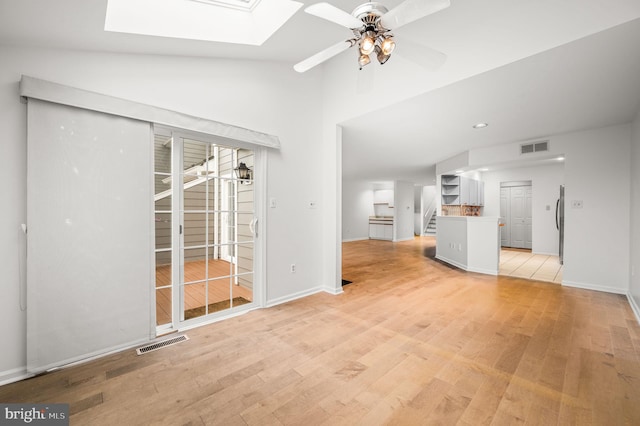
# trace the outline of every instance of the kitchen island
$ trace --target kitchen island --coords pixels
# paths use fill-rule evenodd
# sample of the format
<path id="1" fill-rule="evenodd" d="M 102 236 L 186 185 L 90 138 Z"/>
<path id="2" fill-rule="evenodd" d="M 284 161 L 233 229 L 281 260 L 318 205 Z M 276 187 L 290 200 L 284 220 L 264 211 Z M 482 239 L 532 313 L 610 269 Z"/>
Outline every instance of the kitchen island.
<path id="1" fill-rule="evenodd" d="M 499 217 L 483 216 L 478 217 L 470 216 L 437 216 L 436 258 L 467 271 L 493 275 L 498 275 L 499 267 L 500 237 Z"/>

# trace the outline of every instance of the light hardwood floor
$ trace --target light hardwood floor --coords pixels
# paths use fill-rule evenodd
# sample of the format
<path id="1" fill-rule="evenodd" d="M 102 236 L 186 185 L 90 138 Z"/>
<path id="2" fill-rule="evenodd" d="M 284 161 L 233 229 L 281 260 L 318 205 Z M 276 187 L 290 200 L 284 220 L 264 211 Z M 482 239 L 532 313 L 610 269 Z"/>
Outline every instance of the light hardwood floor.
<path id="1" fill-rule="evenodd" d="M 352 281 L 338 297 L 322 293 L 267 309 L 257 310 L 232 319 L 187 331 L 191 340 L 137 357 L 132 350 L 0 388 L 0 402 L 69 402 L 72 425 L 246 425 L 453 425 L 512 424 L 640 425 L 640 329 L 625 297 L 503 276 L 497 277 L 464 272 L 433 260 L 434 238 L 423 237 L 400 243 L 369 240 L 343 244 L 344 278 Z"/>

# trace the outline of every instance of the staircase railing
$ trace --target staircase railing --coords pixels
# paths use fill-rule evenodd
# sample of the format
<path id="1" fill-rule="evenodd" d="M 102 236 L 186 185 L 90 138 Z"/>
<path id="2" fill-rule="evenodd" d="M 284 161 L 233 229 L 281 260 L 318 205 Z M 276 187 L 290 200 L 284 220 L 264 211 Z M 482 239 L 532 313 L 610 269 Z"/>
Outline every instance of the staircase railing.
<path id="1" fill-rule="evenodd" d="M 431 200 L 429 206 L 426 210 L 424 216 L 423 234 L 425 234 L 427 231 L 428 226 L 431 219 L 436 210 L 436 203 L 435 194 L 434 196 Z"/>

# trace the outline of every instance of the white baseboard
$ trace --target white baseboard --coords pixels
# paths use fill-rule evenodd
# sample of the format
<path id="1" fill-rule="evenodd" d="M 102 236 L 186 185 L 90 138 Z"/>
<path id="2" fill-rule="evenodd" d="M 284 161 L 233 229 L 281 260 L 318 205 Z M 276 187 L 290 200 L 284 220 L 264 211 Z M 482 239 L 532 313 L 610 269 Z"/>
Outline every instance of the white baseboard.
<path id="1" fill-rule="evenodd" d="M 532 250 L 532 254 L 537 255 L 554 256 L 558 257 L 558 253 L 557 252 L 553 253 L 541 252 L 533 252 Z"/>
<path id="2" fill-rule="evenodd" d="M 627 289 L 622 289 L 616 288 L 603 286 L 594 284 L 582 283 L 564 280 L 562 282 L 563 286 L 597 291 L 609 293 L 625 295 L 627 294 Z"/>
<path id="3" fill-rule="evenodd" d="M 359 238 L 343 239 L 342 241 L 343 243 L 346 242 L 360 241 L 367 240 L 370 238 L 368 237 L 362 237 L 364 238 Z"/>
<path id="4" fill-rule="evenodd" d="M 461 269 L 466 270 L 464 265 L 454 260 L 446 258 L 446 257 L 436 254 L 435 258 L 442 261 L 452 265 Z"/>
<path id="5" fill-rule="evenodd" d="M 341 286 L 339 289 L 325 287 L 324 286 L 322 291 L 323 291 L 332 295 L 338 295 L 344 293 L 344 292 Z"/>
<path id="6" fill-rule="evenodd" d="M 103 349 L 89 353 L 62 360 L 46 365 L 37 367 L 36 373 L 39 373 L 47 371 L 52 371 L 86 363 L 98 359 L 123 351 L 132 349 L 150 342 L 149 336 L 141 339 L 137 339 L 133 341 Z"/>
<path id="7" fill-rule="evenodd" d="M 635 315 L 637 321 L 640 325 L 640 308 L 633 297 L 630 293 L 627 293 L 626 295 L 630 305 Z"/>
<path id="8" fill-rule="evenodd" d="M 337 289 L 325 286 L 317 286 L 310 289 L 287 295 L 279 298 L 268 300 L 266 303 L 266 308 L 271 307 L 291 301 L 295 300 L 315 294 L 321 292 L 326 292 L 335 295 L 341 294 L 343 292 L 341 288 Z"/>
<path id="9" fill-rule="evenodd" d="M 461 263 L 436 254 L 435 258 L 452 265 L 465 271 L 479 273 L 489 275 L 494 275 L 494 276 L 498 275 L 498 270 L 493 270 L 480 268 L 470 267 Z"/>
<path id="10" fill-rule="evenodd" d="M 489 275 L 497 276 L 498 274 L 498 270 L 492 270 L 488 269 L 471 267 L 468 267 L 464 270 L 471 272 L 479 273 Z"/>
<path id="11" fill-rule="evenodd" d="M 27 373 L 26 366 L 17 368 L 1 372 L 0 373 L 0 386 L 16 382 L 33 376 L 33 374 Z"/>
<path id="12" fill-rule="evenodd" d="M 413 241 L 415 238 L 415 236 L 411 236 L 413 237 L 410 237 L 398 239 L 393 240 L 393 242 L 411 241 Z"/>

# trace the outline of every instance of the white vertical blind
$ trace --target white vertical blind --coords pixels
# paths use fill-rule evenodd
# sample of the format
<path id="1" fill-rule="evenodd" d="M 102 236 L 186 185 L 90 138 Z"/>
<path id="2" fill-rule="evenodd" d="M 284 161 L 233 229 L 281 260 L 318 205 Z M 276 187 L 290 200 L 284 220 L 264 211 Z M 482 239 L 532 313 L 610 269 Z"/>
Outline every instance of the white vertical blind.
<path id="1" fill-rule="evenodd" d="M 27 370 L 33 373 L 149 340 L 153 335 L 153 315 L 151 311 L 153 292 L 152 209 L 151 150 L 152 136 L 151 123 L 33 99 L 28 100 L 28 167 L 27 200 L 28 234 L 27 285 Z"/>

